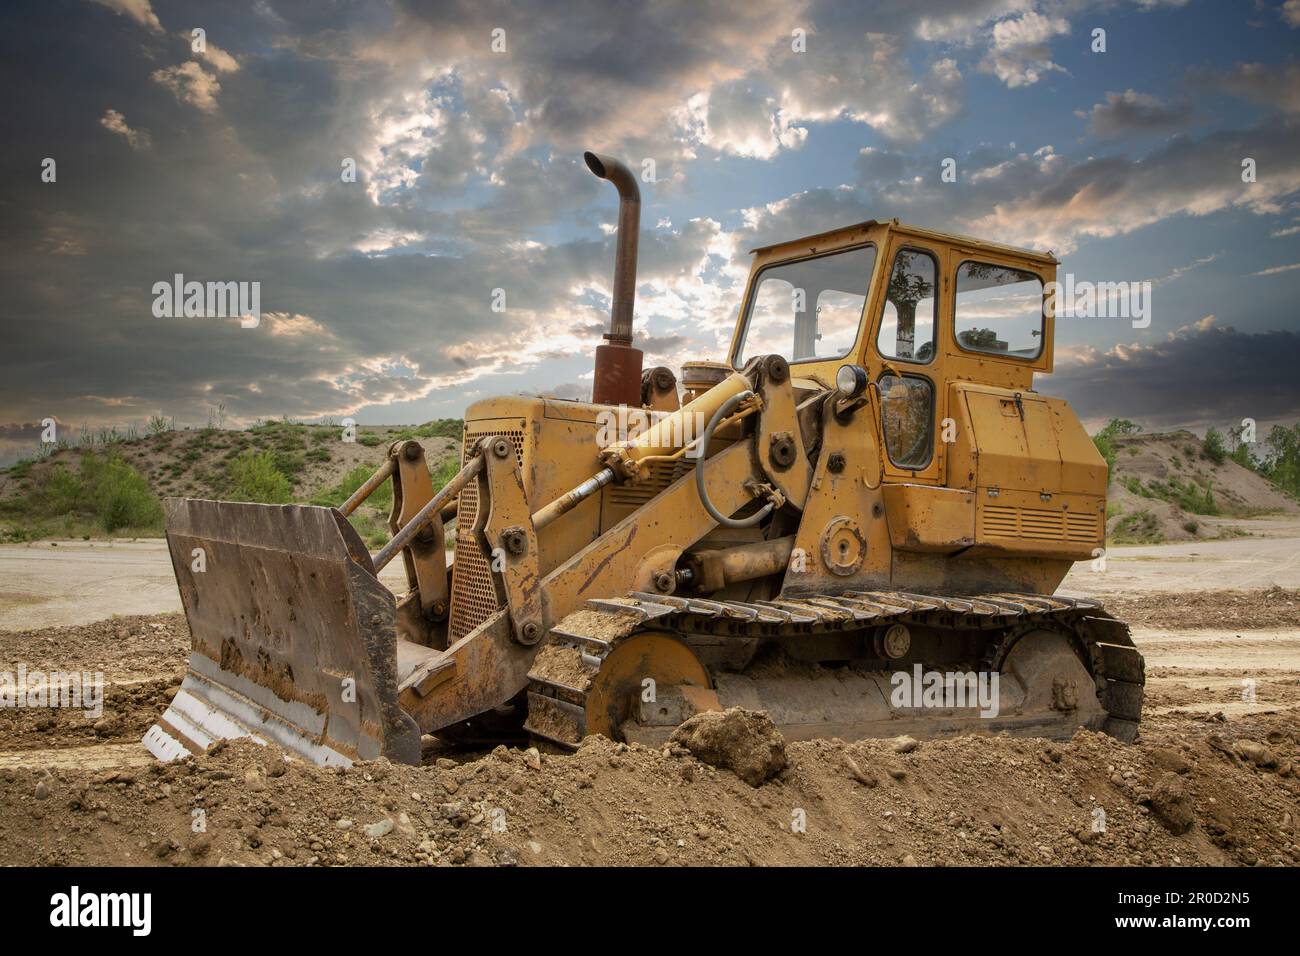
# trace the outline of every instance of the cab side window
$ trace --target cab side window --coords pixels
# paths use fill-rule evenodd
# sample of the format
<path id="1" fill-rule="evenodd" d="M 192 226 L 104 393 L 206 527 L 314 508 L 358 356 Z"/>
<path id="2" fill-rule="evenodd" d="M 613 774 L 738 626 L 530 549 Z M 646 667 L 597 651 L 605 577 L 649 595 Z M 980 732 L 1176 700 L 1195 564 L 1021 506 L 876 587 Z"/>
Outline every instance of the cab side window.
<path id="1" fill-rule="evenodd" d="M 933 359 L 935 352 L 937 265 L 931 254 L 915 249 L 902 249 L 896 255 L 891 273 L 876 346 L 882 357 L 926 364 Z"/>
<path id="2" fill-rule="evenodd" d="M 967 260 L 957 270 L 955 289 L 955 336 L 958 346 L 964 350 L 1004 357 L 1034 360 L 1041 354 L 1043 345 L 1044 315 L 1043 282 L 1036 274 L 1009 267 Z"/>

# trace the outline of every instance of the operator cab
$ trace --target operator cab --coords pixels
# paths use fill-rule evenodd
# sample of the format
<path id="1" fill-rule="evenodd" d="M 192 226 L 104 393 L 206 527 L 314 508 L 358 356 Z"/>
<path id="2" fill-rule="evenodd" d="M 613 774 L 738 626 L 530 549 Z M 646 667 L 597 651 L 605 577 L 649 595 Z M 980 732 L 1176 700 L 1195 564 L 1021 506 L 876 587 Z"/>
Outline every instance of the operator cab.
<path id="1" fill-rule="evenodd" d="M 793 377 L 830 388 L 841 365 L 860 365 L 879 389 L 882 437 L 887 453 L 886 471 L 897 480 L 945 484 L 943 425 L 954 417 L 952 383 L 963 381 L 1029 392 L 1034 373 L 1052 371 L 1052 317 L 1043 291 L 1054 279 L 1057 262 L 1053 256 L 892 222 L 870 221 L 798 240 L 757 249 L 733 341 L 730 364 L 739 370 L 753 356 L 778 353 L 790 362 Z"/>

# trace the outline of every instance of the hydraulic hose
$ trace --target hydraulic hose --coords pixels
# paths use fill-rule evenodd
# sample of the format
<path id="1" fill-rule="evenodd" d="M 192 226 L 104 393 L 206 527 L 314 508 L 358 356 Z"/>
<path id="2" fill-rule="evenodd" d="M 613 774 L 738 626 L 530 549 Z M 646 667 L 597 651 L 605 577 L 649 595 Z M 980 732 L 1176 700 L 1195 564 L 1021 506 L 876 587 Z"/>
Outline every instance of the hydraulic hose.
<path id="1" fill-rule="evenodd" d="M 736 519 L 723 515 L 710 499 L 704 481 L 704 471 L 705 461 L 714 430 L 740 403 L 754 396 L 753 390 L 745 390 L 730 397 L 712 415 L 699 440 L 699 460 L 695 469 L 696 486 L 701 503 L 710 516 L 720 525 L 731 528 L 747 528 L 756 525 L 773 510 L 774 504 L 770 502 L 756 513 L 745 519 Z"/>

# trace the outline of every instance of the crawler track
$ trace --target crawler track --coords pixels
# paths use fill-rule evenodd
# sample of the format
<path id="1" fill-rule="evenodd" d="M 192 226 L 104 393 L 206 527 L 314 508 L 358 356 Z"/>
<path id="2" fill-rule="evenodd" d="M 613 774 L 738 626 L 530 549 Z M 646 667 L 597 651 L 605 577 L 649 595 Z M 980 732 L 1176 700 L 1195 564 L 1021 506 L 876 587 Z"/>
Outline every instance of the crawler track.
<path id="1" fill-rule="evenodd" d="M 1093 687 L 1035 689 L 1052 697 L 1050 707 L 1026 708 L 989 722 L 954 721 L 948 713 L 931 718 L 891 713 L 885 718 L 792 725 L 795 736 L 879 736 L 902 732 L 939 734 L 978 730 L 1002 730 L 1029 735 L 1068 736 L 1081 725 L 1100 730 L 1128 743 L 1136 737 L 1142 702 L 1145 668 L 1124 624 L 1109 617 L 1098 602 L 1053 596 L 1007 593 L 954 597 L 887 591 L 853 591 L 832 595 L 804 595 L 772 601 L 736 602 L 634 592 L 623 598 L 591 601 L 556 625 L 530 673 L 528 731 L 539 740 L 572 749 L 593 729 L 593 693 L 610 694 L 602 684 L 609 657 L 639 635 L 651 634 L 685 644 L 704 664 L 708 684 L 716 687 L 762 671 L 763 650 L 776 648 L 811 662 L 793 679 L 787 671 L 777 681 L 787 695 L 804 680 L 814 696 L 827 690 L 852 712 L 852 694 L 870 695 L 901 668 L 950 669 L 961 667 L 1000 673 L 1033 651 L 1032 644 L 1049 639 L 1072 649 Z M 926 648 L 899 660 L 873 660 L 870 650 L 855 653 L 855 660 L 835 660 L 839 647 L 870 648 L 873 636 L 892 624 L 905 624 L 912 633 L 928 635 Z M 641 729 L 620 720 L 595 722 L 621 728 L 621 737 Z M 812 689 L 812 681 L 835 680 L 836 687 Z M 660 726 L 659 739 L 671 728 Z"/>

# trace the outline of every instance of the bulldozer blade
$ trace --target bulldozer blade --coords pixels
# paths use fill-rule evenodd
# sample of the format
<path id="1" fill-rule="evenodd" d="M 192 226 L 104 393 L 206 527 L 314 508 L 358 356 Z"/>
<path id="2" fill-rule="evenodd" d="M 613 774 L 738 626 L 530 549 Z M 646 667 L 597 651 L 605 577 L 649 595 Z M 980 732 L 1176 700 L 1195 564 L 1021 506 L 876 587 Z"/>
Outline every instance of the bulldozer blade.
<path id="1" fill-rule="evenodd" d="M 419 728 L 397 703 L 395 596 L 377 580 L 368 550 L 346 519 L 334 508 L 166 498 L 164 504 L 168 547 L 192 638 L 188 671 L 174 701 L 142 740 L 149 751 L 165 762 L 201 752 L 218 740 L 247 737 L 261 743 L 274 742 L 320 765 L 338 765 L 385 756 L 397 762 L 419 763 Z"/>

